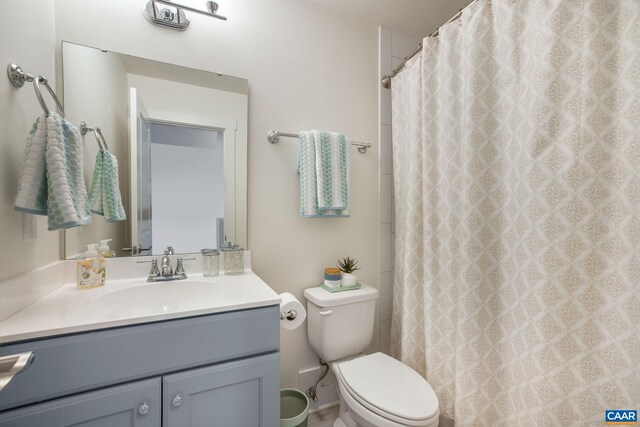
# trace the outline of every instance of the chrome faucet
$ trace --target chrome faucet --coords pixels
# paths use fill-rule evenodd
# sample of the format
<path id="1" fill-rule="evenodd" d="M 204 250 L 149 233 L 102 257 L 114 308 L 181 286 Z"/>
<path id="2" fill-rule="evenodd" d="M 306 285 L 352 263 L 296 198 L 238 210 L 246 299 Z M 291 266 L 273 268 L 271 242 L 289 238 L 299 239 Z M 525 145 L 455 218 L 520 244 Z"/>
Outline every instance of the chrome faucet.
<path id="1" fill-rule="evenodd" d="M 173 276 L 173 270 L 171 264 L 171 260 L 169 256 L 171 254 L 173 254 L 173 250 L 171 247 L 167 247 L 162 258 L 161 265 L 161 273 L 162 277 Z"/>
<path id="2" fill-rule="evenodd" d="M 172 247 L 170 245 L 165 251 L 161 261 L 161 265 L 159 269 L 158 264 L 158 259 L 153 259 L 150 261 L 138 261 L 138 263 L 151 262 L 151 269 L 147 281 L 150 282 L 156 282 L 178 280 L 182 280 L 187 278 L 187 276 L 183 266 L 183 258 L 179 257 L 177 259 L 175 271 L 172 269 L 171 260 L 169 255 L 173 255 L 175 253 Z M 197 258 L 196 257 L 184 259 L 185 260 L 194 260 Z"/>

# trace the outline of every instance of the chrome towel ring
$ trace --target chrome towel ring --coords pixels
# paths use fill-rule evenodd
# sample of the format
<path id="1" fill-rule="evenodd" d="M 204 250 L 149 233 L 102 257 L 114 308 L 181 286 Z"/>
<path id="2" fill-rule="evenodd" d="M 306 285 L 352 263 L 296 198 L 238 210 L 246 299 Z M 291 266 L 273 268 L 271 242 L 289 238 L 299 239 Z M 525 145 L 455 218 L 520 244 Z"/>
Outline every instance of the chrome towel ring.
<path id="1" fill-rule="evenodd" d="M 88 125 L 84 120 L 79 123 L 79 129 L 82 136 L 86 135 L 89 132 L 93 132 L 99 147 L 103 150 L 108 152 L 109 150 L 106 140 L 99 127 L 92 127 Z"/>
<path id="2" fill-rule="evenodd" d="M 59 111 L 61 116 L 66 119 L 66 115 L 60 101 L 44 76 L 38 75 L 37 77 L 32 79 L 34 86 L 34 90 L 37 98 L 43 110 L 48 117 L 50 115 L 50 111 L 43 98 L 40 87 L 40 83 L 42 83 L 49 93 L 55 102 Z"/>
<path id="3" fill-rule="evenodd" d="M 96 126 L 94 134 L 99 146 L 105 151 L 109 152 L 109 148 L 100 128 Z"/>
<path id="4" fill-rule="evenodd" d="M 24 86 L 25 82 L 33 82 L 35 94 L 43 110 L 47 116 L 50 114 L 50 110 L 46 104 L 42 95 L 40 84 L 43 84 L 55 102 L 61 116 L 66 119 L 66 115 L 60 101 L 48 82 L 47 78 L 41 75 L 35 77 L 28 73 L 24 72 L 22 68 L 18 65 L 11 63 L 7 65 L 7 74 L 9 79 L 16 88 L 20 88 Z"/>

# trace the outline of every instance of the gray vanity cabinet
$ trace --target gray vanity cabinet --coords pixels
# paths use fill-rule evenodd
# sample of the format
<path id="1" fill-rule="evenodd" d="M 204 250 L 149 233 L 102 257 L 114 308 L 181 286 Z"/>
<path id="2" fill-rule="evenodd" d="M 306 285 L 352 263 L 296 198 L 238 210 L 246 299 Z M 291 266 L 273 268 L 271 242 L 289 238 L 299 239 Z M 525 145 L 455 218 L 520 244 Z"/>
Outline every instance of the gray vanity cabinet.
<path id="1" fill-rule="evenodd" d="M 60 427 L 64 426 L 85 427 L 156 427 L 160 425 L 161 415 L 161 384 L 160 379 L 153 379 L 109 388 L 93 392 L 89 392 L 47 403 L 28 406 L 28 407 L 0 414 L 0 425 L 4 427 Z"/>
<path id="2" fill-rule="evenodd" d="M 277 427 L 279 423 L 279 307 L 275 305 L 251 309 L 107 329 L 9 344 L 0 346 L 0 356 L 32 352 L 34 356 L 31 364 L 13 378 L 0 393 L 0 427 L 63 427 L 70 426 L 93 427 L 216 427 Z"/>
<path id="3" fill-rule="evenodd" d="M 165 409 L 163 416 L 163 426 L 168 427 L 181 427 L 185 426 L 198 427 L 256 427 L 277 426 L 279 422 L 279 394 L 272 391 L 279 389 L 279 361 L 277 355 L 267 355 L 163 376 L 163 405 Z"/>

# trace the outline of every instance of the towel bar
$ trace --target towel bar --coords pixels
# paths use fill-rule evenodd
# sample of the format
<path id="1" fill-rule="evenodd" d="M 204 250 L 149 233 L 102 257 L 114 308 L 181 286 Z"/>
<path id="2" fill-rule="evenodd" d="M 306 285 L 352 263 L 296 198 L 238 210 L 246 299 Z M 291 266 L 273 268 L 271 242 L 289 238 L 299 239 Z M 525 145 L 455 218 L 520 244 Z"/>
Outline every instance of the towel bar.
<path id="1" fill-rule="evenodd" d="M 281 136 L 294 138 L 298 138 L 298 134 L 283 132 L 275 130 L 267 132 L 267 139 L 270 143 L 274 144 L 279 142 L 279 137 Z M 372 147 L 372 143 L 366 143 L 354 141 L 351 141 L 351 145 L 357 146 L 358 151 L 363 154 L 367 152 L 367 149 Z"/>

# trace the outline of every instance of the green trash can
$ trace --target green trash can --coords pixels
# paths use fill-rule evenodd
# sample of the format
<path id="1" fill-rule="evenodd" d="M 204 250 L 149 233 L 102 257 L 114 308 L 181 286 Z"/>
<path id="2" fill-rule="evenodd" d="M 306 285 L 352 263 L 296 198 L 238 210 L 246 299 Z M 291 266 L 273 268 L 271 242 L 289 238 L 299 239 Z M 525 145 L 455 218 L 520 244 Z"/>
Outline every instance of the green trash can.
<path id="1" fill-rule="evenodd" d="M 307 423 L 309 406 L 309 402 L 307 396 L 301 391 L 296 389 L 286 388 L 280 390 L 280 427 L 307 427 Z"/>

